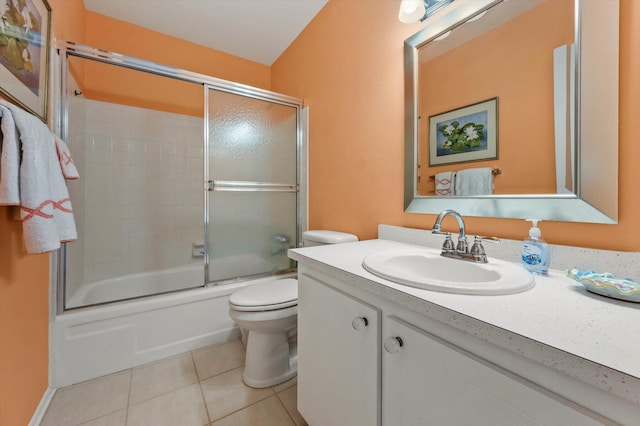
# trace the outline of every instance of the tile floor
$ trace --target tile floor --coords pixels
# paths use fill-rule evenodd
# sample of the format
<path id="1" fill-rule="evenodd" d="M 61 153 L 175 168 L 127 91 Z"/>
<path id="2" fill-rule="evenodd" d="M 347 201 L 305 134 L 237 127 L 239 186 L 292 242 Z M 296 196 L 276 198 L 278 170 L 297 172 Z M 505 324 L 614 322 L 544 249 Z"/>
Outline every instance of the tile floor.
<path id="1" fill-rule="evenodd" d="M 239 339 L 227 343 L 206 347 L 166 359 L 60 389 L 56 393 L 40 426 L 135 426 L 144 425 L 163 426 L 299 426 L 307 424 L 297 411 L 297 383 L 296 378 L 271 388 L 255 389 L 246 386 L 242 381 L 244 358 L 244 349 Z"/>

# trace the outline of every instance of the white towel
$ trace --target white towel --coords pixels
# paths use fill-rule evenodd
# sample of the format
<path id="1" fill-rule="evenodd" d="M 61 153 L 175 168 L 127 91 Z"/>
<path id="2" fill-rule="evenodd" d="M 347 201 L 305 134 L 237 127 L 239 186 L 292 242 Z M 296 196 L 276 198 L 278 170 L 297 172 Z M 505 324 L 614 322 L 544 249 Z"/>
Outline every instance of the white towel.
<path id="1" fill-rule="evenodd" d="M 450 171 L 442 172 L 435 175 L 435 196 L 449 196 L 453 195 L 454 191 L 454 181 L 455 173 Z"/>
<path id="2" fill-rule="evenodd" d="M 458 196 L 492 195 L 494 189 L 492 168 L 487 167 L 485 168 L 474 168 L 461 170 L 456 172 L 455 183 L 455 189 L 454 194 Z"/>
<path id="3" fill-rule="evenodd" d="M 12 151 L 6 160 L 6 165 L 10 170 L 10 178 L 15 175 L 14 168 L 18 168 L 19 200 L 8 198 L 6 204 L 20 205 L 20 217 L 23 223 L 25 245 L 28 253 L 40 253 L 58 249 L 61 243 L 76 240 L 77 234 L 71 204 L 57 153 L 54 136 L 43 122 L 34 116 L 8 102 L 0 101 L 2 109 L 3 153 L 7 136 L 11 144 L 16 128 L 21 148 L 21 155 Z M 13 182 L 7 179 L 8 193 L 13 192 Z M 12 116 L 15 127 L 11 130 L 8 115 Z M 6 185 L 3 180 L 0 186 Z M 3 170 L 5 165 L 3 160 Z"/>
<path id="4" fill-rule="evenodd" d="M 74 163 L 69 150 L 65 142 L 60 139 L 57 135 L 53 135 L 55 140 L 55 145 L 58 158 L 60 165 L 61 170 L 65 179 L 70 180 L 74 180 L 79 178 L 79 174 L 77 169 Z"/>
<path id="5" fill-rule="evenodd" d="M 0 104 L 0 205 L 20 205 L 19 179 L 20 153 L 20 148 L 19 135 L 12 115 L 9 109 Z"/>

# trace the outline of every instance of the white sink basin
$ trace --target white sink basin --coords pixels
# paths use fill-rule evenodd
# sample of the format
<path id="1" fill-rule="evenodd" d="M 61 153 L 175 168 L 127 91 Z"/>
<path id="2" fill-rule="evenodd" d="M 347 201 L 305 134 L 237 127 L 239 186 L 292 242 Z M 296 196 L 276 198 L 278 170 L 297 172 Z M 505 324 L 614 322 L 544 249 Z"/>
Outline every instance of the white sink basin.
<path id="1" fill-rule="evenodd" d="M 533 287 L 535 282 L 532 274 L 519 265 L 491 258 L 487 264 L 477 263 L 442 257 L 439 252 L 431 249 L 422 249 L 416 248 L 381 252 L 372 254 L 366 257 L 363 262 L 363 267 L 372 274 L 393 282 L 413 287 L 442 292 L 481 295 L 499 295 L 516 293 L 525 291 Z"/>

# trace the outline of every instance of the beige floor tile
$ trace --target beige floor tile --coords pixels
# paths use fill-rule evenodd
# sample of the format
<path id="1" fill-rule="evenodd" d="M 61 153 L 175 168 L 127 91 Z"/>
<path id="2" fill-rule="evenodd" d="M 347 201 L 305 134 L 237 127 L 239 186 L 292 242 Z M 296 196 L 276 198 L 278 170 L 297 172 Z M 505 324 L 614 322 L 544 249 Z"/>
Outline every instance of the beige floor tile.
<path id="1" fill-rule="evenodd" d="M 297 426 L 304 426 L 308 425 L 297 409 L 297 386 L 293 386 L 277 394 L 279 398 L 289 414 L 292 418 Z"/>
<path id="2" fill-rule="evenodd" d="M 243 368 L 238 368 L 200 382 L 206 404 L 211 420 L 215 420 L 246 407 L 251 404 L 275 394 L 271 388 L 257 389 L 251 388 L 245 385 L 242 381 L 242 376 Z"/>
<path id="3" fill-rule="evenodd" d="M 127 407 L 131 371 L 127 371 L 107 376 L 87 382 L 60 389 L 56 393 L 42 422 L 42 426 L 73 426 L 89 420 L 96 419 Z"/>
<path id="4" fill-rule="evenodd" d="M 196 350 L 192 352 L 199 379 L 203 380 L 226 371 L 240 367 L 244 365 L 245 354 L 243 344 L 239 339 L 227 343 L 211 346 Z"/>
<path id="5" fill-rule="evenodd" d="M 125 426 L 126 422 L 126 409 L 124 409 L 88 422 L 83 423 L 78 426 Z"/>
<path id="6" fill-rule="evenodd" d="M 273 388 L 276 393 L 281 392 L 289 388 L 297 385 L 297 376 L 296 376 L 287 381 L 274 386 L 273 387 Z"/>
<path id="7" fill-rule="evenodd" d="M 128 415 L 127 426 L 202 426 L 208 424 L 208 419 L 199 386 L 197 383 L 184 388 L 164 394 L 129 407 Z"/>
<path id="8" fill-rule="evenodd" d="M 212 426 L 254 426 L 258 425 L 263 426 L 295 426 L 285 409 L 276 396 L 272 396 L 220 420 L 212 423 Z"/>
<path id="9" fill-rule="evenodd" d="M 185 387 L 198 381 L 192 358 L 190 352 L 182 355 L 132 369 L 131 386 L 129 403 L 133 405 L 156 396 Z"/>

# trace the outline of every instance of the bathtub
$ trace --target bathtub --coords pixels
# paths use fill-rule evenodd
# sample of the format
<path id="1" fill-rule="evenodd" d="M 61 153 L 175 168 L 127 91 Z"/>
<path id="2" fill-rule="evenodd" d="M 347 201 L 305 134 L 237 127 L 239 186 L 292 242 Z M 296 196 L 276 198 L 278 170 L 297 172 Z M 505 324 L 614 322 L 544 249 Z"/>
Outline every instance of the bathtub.
<path id="1" fill-rule="evenodd" d="M 145 296 L 160 294 L 178 290 L 200 287 L 204 284 L 204 264 L 192 264 L 179 267 L 129 275 L 82 285 L 66 303 L 66 309 L 93 305 L 107 302 L 125 300 Z M 210 281 L 214 282 L 219 281 L 232 277 L 258 275 L 274 271 L 277 267 L 272 263 L 255 254 L 242 254 L 210 260 Z"/>
<path id="2" fill-rule="evenodd" d="M 107 302 L 130 299 L 143 296 L 154 295 L 188 288 L 201 287 L 204 282 L 204 266 L 199 264 L 136 274 L 85 284 L 81 286 L 71 298 L 67 301 L 66 308 L 74 308 Z"/>
<path id="3" fill-rule="evenodd" d="M 231 294 L 241 288 L 274 279 L 274 275 L 260 278 L 216 286 L 208 286 L 139 299 L 78 309 L 55 316 L 51 328 L 51 378 L 53 387 L 62 387 L 150 362 L 212 344 L 226 341 L 240 337 L 240 331 L 228 314 L 228 299 Z M 202 282 L 202 266 L 164 270 L 159 274 L 139 274 L 110 281 L 111 289 L 106 282 L 94 283 L 73 298 L 76 303 L 90 303 L 104 291 L 117 289 L 123 295 L 134 295 L 153 284 L 155 293 L 166 283 L 171 284 L 168 291 L 176 290 L 175 282 L 180 282 L 191 288 L 192 283 Z M 277 275 L 277 278 L 295 277 L 295 273 Z"/>

